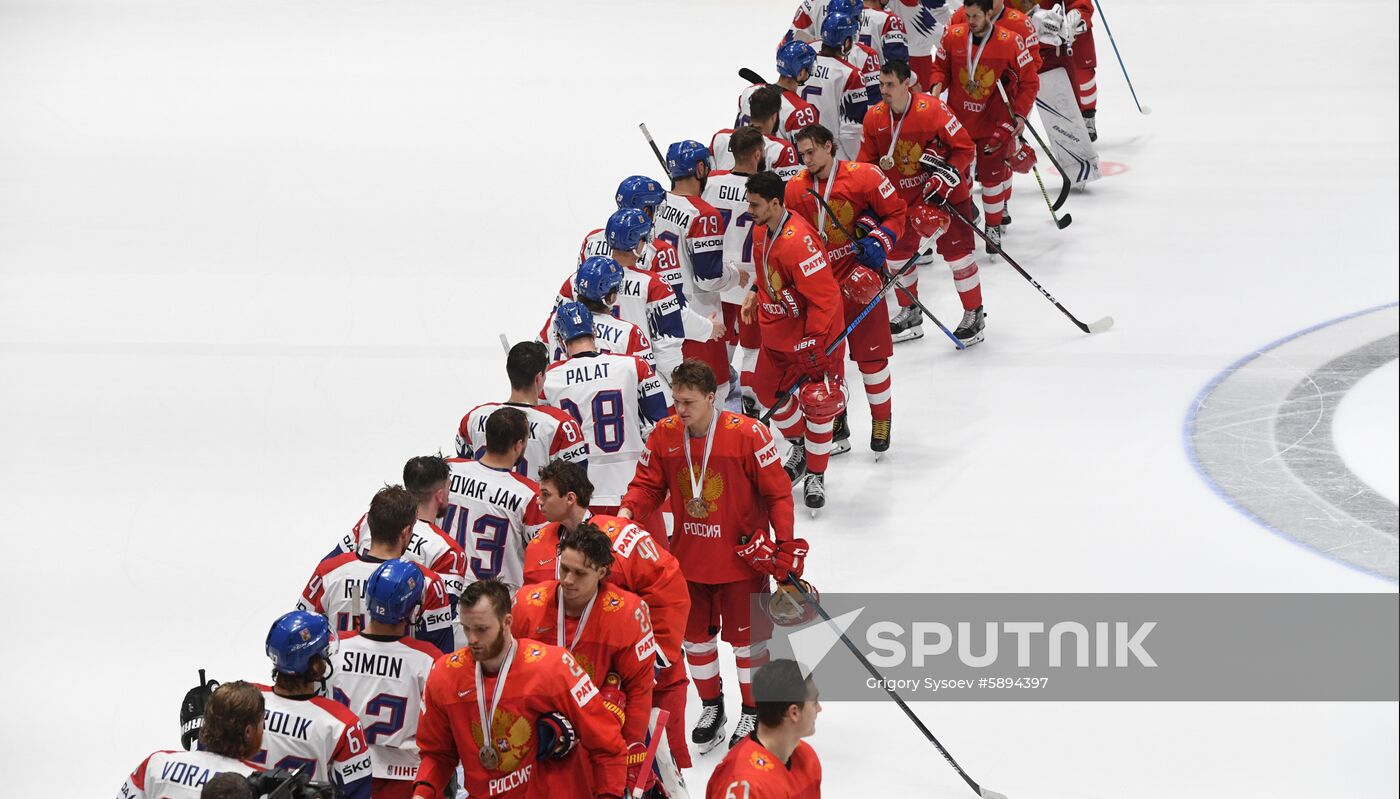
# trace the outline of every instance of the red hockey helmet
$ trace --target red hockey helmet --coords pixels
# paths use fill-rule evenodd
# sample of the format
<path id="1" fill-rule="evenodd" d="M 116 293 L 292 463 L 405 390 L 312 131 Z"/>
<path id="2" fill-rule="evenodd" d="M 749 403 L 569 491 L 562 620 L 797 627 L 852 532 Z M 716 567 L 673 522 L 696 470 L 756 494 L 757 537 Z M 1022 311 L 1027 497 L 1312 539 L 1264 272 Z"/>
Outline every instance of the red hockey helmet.
<path id="1" fill-rule="evenodd" d="M 856 266 L 841 283 L 841 290 L 844 297 L 850 302 L 856 305 L 863 306 L 871 302 L 881 293 L 882 283 L 874 271 L 864 266 Z"/>
<path id="2" fill-rule="evenodd" d="M 767 607 L 768 614 L 774 623 L 780 626 L 798 626 L 811 621 L 818 616 L 815 605 L 820 599 L 819 592 L 808 581 L 799 579 L 802 589 L 812 600 L 807 601 L 799 590 L 788 582 L 779 583 L 777 589 L 769 600 Z"/>
<path id="3" fill-rule="evenodd" d="M 950 224 L 950 215 L 942 208 L 937 206 L 922 204 L 917 204 L 910 207 L 907 219 L 910 226 L 923 238 L 937 239 L 947 230 Z"/>
<path id="4" fill-rule="evenodd" d="M 809 382 L 802 386 L 799 397 L 799 404 L 803 413 L 810 418 L 816 420 L 834 419 L 846 408 L 846 401 L 841 381 L 833 379 L 830 375 L 825 375 L 822 380 Z"/>

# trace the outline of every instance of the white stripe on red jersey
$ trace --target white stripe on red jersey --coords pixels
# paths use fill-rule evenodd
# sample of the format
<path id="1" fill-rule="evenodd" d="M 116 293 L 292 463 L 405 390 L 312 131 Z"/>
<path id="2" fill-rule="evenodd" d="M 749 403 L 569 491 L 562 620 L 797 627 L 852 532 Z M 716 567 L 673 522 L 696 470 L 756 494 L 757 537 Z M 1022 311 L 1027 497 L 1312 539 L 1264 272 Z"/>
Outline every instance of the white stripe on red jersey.
<path id="1" fill-rule="evenodd" d="M 416 734 L 427 676 L 433 664 L 443 653 L 432 645 L 407 637 L 389 640 L 352 632 L 342 637 L 334 659 L 335 669 L 328 683 L 334 698 L 346 706 L 359 717 L 372 756 L 374 777 L 396 780 L 413 780 L 420 762 Z"/>
<path id="2" fill-rule="evenodd" d="M 372 774 L 372 758 L 357 716 L 345 706 L 329 698 L 291 699 L 277 695 L 270 686 L 258 685 L 265 702 L 263 748 L 254 759 L 267 768 L 286 768 L 294 772 L 307 765 L 313 766 L 312 780 L 332 783 L 342 786 L 344 799 L 369 799 Z"/>
<path id="3" fill-rule="evenodd" d="M 808 125 L 821 122 L 819 110 L 796 92 L 784 90 L 781 101 L 776 136 L 793 143 L 797 132 Z M 751 124 L 749 99 L 762 85 L 751 85 L 743 90 L 738 99 L 738 113 L 736 117 L 735 128 Z"/>
<path id="4" fill-rule="evenodd" d="M 530 426 L 530 438 L 526 444 L 525 453 L 515 470 L 531 480 L 536 480 L 540 469 L 551 460 L 561 459 L 587 467 L 588 448 L 576 421 L 567 414 L 547 406 L 531 406 L 510 402 L 494 402 L 479 405 L 471 409 L 462 419 L 457 432 L 457 457 L 465 459 L 478 459 L 485 451 L 485 425 L 490 415 L 503 406 L 513 407 L 525 413 Z"/>
<path id="5" fill-rule="evenodd" d="M 218 773 L 230 772 L 246 776 L 261 769 L 255 764 L 205 751 L 162 750 L 151 754 L 130 774 L 117 799 L 199 799 L 205 783 Z"/>
<path id="6" fill-rule="evenodd" d="M 478 461 L 448 459 L 450 472 L 448 512 L 444 519 L 444 527 L 462 546 L 468 558 L 468 581 L 497 577 L 515 592 L 523 582 L 523 552 L 526 544 L 546 522 L 538 508 L 538 484 L 514 472 L 492 468 Z M 590 452 L 590 475 L 593 456 Z"/>
<path id="7" fill-rule="evenodd" d="M 634 357 L 604 353 L 582 353 L 550 367 L 546 374 L 543 392 L 546 401 L 577 416 L 590 444 L 590 480 L 594 489 L 591 504 L 600 507 L 618 506 L 635 471 L 637 461 L 645 447 L 646 437 L 653 424 L 666 416 L 669 399 L 659 378 L 647 364 Z"/>

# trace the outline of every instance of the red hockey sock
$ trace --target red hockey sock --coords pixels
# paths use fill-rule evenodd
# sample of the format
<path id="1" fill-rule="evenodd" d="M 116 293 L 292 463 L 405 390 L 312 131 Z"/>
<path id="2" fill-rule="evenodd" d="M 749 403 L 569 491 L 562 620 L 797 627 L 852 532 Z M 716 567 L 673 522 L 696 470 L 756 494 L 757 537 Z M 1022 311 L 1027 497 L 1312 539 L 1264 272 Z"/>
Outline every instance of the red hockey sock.
<path id="1" fill-rule="evenodd" d="M 692 681 L 695 683 L 698 695 L 703 700 L 711 700 L 721 696 L 722 686 L 718 661 L 718 636 L 706 642 L 696 643 L 684 641 L 683 648 Z"/>
<path id="2" fill-rule="evenodd" d="M 982 298 L 978 265 L 974 257 L 970 254 L 954 260 L 950 263 L 956 289 L 965 310 L 972 310 L 982 305 Z"/>
<path id="3" fill-rule="evenodd" d="M 770 660 L 765 644 L 755 644 L 748 647 L 735 647 L 736 663 L 742 705 L 748 707 L 755 707 L 751 685 L 752 673 Z"/>
<path id="4" fill-rule="evenodd" d="M 987 226 L 996 226 L 1001 224 L 1005 205 L 1011 194 L 1011 180 L 1008 178 L 998 183 L 990 184 L 983 184 L 982 196 Z"/>
<path id="5" fill-rule="evenodd" d="M 834 416 L 821 421 L 807 418 L 805 435 L 806 461 L 808 471 L 815 473 L 825 473 L 833 440 Z"/>

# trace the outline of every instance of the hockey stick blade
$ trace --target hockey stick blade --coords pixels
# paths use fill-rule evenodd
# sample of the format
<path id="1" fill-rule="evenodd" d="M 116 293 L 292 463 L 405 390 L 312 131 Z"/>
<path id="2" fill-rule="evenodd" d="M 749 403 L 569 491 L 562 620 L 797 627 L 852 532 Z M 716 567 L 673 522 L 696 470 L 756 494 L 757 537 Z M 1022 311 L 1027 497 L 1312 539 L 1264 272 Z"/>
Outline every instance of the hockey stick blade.
<path id="1" fill-rule="evenodd" d="M 511 346 L 505 333 L 499 333 L 499 340 L 504 351 L 508 355 L 510 354 Z"/>
<path id="2" fill-rule="evenodd" d="M 979 792 L 982 799 L 1007 799 L 1006 795 L 983 787 Z"/>
<path id="3" fill-rule="evenodd" d="M 1058 229 L 1062 230 L 1069 226 L 1072 222 L 1072 214 L 1066 214 L 1062 217 L 1056 217 L 1056 225 Z"/>
<path id="4" fill-rule="evenodd" d="M 1087 325 L 1088 333 L 1095 333 L 1104 332 L 1110 329 L 1114 326 L 1114 320 L 1112 316 L 1107 316 Z"/>
<path id="5" fill-rule="evenodd" d="M 769 83 L 752 69 L 745 67 L 738 70 L 738 74 L 740 78 L 745 80 L 752 84 L 759 85 L 766 85 Z"/>

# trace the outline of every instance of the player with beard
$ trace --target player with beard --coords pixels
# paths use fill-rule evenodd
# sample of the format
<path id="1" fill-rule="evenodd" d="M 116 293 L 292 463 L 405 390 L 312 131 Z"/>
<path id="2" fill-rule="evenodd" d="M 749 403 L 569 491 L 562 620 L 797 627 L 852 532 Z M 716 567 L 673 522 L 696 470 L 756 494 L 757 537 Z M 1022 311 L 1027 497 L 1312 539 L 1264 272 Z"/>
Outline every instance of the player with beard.
<path id="1" fill-rule="evenodd" d="M 429 673 L 417 735 L 421 764 L 415 780 L 414 797 L 442 798 L 458 762 L 463 766 L 464 786 L 471 796 L 519 799 L 548 795 L 549 776 L 536 773 L 542 762 L 570 757 L 585 757 L 592 765 L 595 798 L 622 798 L 626 774 L 626 749 L 617 717 L 605 708 L 595 685 L 566 649 L 512 635 L 512 592 L 500 581 L 490 578 L 467 585 L 458 610 L 468 646 L 438 660 Z M 556 792 L 554 796 L 578 797 L 575 792 Z"/>

